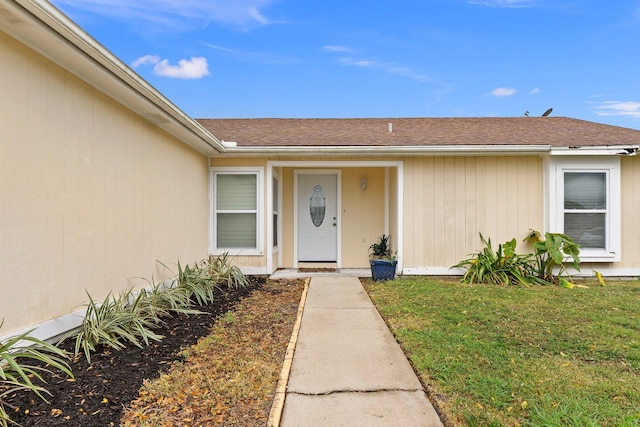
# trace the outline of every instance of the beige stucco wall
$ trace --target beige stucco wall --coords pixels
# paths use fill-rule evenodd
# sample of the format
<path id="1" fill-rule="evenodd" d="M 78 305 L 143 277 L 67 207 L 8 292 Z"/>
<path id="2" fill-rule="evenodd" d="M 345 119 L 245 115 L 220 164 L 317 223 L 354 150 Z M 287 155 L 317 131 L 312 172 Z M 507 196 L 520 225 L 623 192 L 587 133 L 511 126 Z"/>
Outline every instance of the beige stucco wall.
<path id="1" fill-rule="evenodd" d="M 100 300 L 109 292 L 144 283 L 139 277 L 163 279 L 169 274 L 156 260 L 173 267 L 178 259 L 184 263 L 191 263 L 206 256 L 208 241 L 208 170 L 206 158 L 11 38 L 0 31 L 0 195 L 0 315 L 5 321 L 0 336 L 79 309 L 86 299 L 85 289 Z"/>
<path id="2" fill-rule="evenodd" d="M 404 233 L 405 251 L 404 268 L 450 267 L 481 247 L 479 232 L 496 244 L 515 238 L 520 243 L 530 229 L 543 230 L 543 182 L 542 159 L 535 157 L 415 157 L 404 159 Z"/>

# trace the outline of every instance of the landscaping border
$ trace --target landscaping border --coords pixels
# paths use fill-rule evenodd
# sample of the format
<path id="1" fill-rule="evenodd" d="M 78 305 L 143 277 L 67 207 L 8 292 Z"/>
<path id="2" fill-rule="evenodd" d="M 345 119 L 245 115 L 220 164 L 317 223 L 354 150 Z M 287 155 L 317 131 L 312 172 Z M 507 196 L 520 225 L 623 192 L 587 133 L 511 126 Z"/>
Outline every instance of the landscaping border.
<path id="1" fill-rule="evenodd" d="M 307 278 L 304 283 L 304 287 L 299 306 L 296 320 L 286 352 L 282 370 L 277 384 L 273 402 L 268 421 L 268 427 L 279 427 L 284 406 L 288 382 L 298 337 L 305 304 L 311 278 Z"/>

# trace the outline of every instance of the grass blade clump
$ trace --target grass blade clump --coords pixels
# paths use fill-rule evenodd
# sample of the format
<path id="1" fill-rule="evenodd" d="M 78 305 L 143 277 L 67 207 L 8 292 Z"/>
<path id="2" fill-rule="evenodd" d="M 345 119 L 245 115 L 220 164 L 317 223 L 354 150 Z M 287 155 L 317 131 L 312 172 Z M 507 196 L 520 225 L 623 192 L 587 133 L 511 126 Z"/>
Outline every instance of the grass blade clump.
<path id="1" fill-rule="evenodd" d="M 219 256 L 214 256 L 210 255 L 208 259 L 204 261 L 204 265 L 209 270 L 211 275 L 217 276 L 219 285 L 224 285 L 229 289 L 238 289 L 250 287 L 250 283 L 246 275 L 241 271 L 239 267 L 233 265 L 226 252 Z"/>
<path id="2" fill-rule="evenodd" d="M 193 303 L 188 292 L 184 287 L 168 286 L 162 283 L 157 284 L 152 282 L 148 288 L 139 290 L 143 297 L 141 303 L 143 306 L 143 310 L 149 313 L 149 315 L 160 319 L 164 317 L 170 317 L 173 313 L 192 314 L 202 314 L 204 313 L 193 308 Z"/>
<path id="3" fill-rule="evenodd" d="M 156 314 L 143 310 L 144 306 L 143 302 L 144 294 L 140 293 L 134 297 L 131 289 L 115 297 L 109 293 L 101 304 L 97 304 L 88 293 L 89 300 L 85 317 L 80 331 L 76 336 L 75 355 L 79 354 L 81 348 L 90 363 L 90 353 L 96 351 L 97 346 L 102 345 L 118 350 L 122 349 L 126 346 L 125 341 L 140 347 L 142 346 L 141 339 L 146 345 L 150 340 L 157 341 L 161 340 L 162 336 L 155 334 L 152 330 L 159 319 Z"/>
<path id="4" fill-rule="evenodd" d="M 71 370 L 66 361 L 68 354 L 63 350 L 30 335 L 32 330 L 0 342 L 0 426 L 7 427 L 9 423 L 14 424 L 5 408 L 4 398 L 17 391 L 26 390 L 34 393 L 40 398 L 46 401 L 44 394 L 50 394 L 47 389 L 33 382 L 44 382 L 42 373 L 57 370 L 61 371 L 67 375 L 73 377 Z M 4 322 L 0 322 L 1 327 Z"/>
<path id="5" fill-rule="evenodd" d="M 178 268 L 177 287 L 182 289 L 201 306 L 211 303 L 215 300 L 215 296 L 217 288 L 217 277 L 211 275 L 209 271 L 195 263 L 193 267 L 187 265 L 183 268 L 178 260 Z"/>
<path id="6" fill-rule="evenodd" d="M 76 356 L 81 350 L 90 363 L 90 352 L 95 352 L 98 346 L 105 346 L 117 350 L 123 349 L 129 343 L 142 347 L 152 341 L 160 341 L 163 337 L 153 331 L 164 317 L 170 316 L 174 313 L 193 314 L 204 314 L 193 307 L 197 305 L 202 306 L 212 303 L 225 289 L 236 289 L 249 286 L 249 281 L 239 268 L 231 264 L 227 254 L 218 257 L 212 256 L 199 263 L 184 266 L 178 261 L 178 274 L 169 286 L 151 282 L 149 288 L 136 291 L 130 289 L 116 297 L 109 293 L 102 303 L 98 303 L 88 294 L 89 300 L 84 320 L 79 332 L 73 332 L 76 340 L 75 349 Z"/>

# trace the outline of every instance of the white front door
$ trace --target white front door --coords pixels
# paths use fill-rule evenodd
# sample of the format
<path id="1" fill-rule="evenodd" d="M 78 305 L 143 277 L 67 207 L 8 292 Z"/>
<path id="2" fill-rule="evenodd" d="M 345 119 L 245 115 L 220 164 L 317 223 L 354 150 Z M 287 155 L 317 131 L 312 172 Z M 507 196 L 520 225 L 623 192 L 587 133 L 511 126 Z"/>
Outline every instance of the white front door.
<path id="1" fill-rule="evenodd" d="M 338 228 L 337 205 L 337 174 L 333 173 L 322 174 L 312 173 L 308 174 L 302 173 L 298 175 L 298 262 L 337 262 L 337 232 Z"/>

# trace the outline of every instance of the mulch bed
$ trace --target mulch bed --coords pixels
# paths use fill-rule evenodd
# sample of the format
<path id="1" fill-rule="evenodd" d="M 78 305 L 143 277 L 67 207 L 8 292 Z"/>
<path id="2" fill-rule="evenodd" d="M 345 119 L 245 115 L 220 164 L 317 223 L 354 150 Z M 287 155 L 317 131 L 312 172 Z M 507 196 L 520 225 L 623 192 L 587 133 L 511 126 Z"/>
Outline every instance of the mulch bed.
<path id="1" fill-rule="evenodd" d="M 228 291 L 214 303 L 200 308 L 208 315 L 177 315 L 165 320 L 165 324 L 156 331 L 165 337 L 161 342 L 153 342 L 147 347 L 141 348 L 131 346 L 119 351 L 105 349 L 92 355 L 90 365 L 82 353 L 69 363 L 76 378 L 72 381 L 66 377 L 45 375 L 46 388 L 54 395 L 48 398 L 49 404 L 42 401 L 31 393 L 17 393 L 6 399 L 6 409 L 11 415 L 12 420 L 25 427 L 32 426 L 115 426 L 119 425 L 123 410 L 137 396 L 144 379 L 157 378 L 172 362 L 180 360 L 180 350 L 196 343 L 199 338 L 207 335 L 220 315 L 232 309 L 237 302 L 264 284 L 265 279 L 254 279 L 254 287 L 236 291 Z M 60 346 L 72 353 L 76 342 L 69 340 Z"/>

